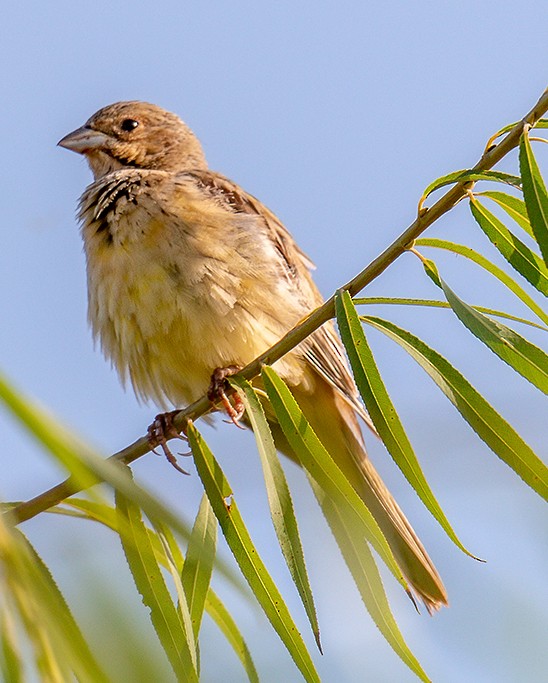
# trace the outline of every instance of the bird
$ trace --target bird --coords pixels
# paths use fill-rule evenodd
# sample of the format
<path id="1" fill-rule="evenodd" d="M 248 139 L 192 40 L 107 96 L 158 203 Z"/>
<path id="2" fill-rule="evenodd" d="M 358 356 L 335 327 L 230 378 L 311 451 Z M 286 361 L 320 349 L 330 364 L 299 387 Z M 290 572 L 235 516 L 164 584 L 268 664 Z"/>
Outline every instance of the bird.
<path id="1" fill-rule="evenodd" d="M 86 260 L 89 321 L 93 335 L 125 384 L 129 381 L 139 399 L 153 402 L 163 410 L 185 406 L 211 391 L 212 377 L 221 380 L 263 353 L 324 300 L 312 279 L 313 264 L 278 218 L 264 204 L 228 178 L 210 169 L 199 139 L 177 115 L 144 101 L 123 101 L 99 109 L 84 125 L 62 138 L 58 145 L 85 156 L 94 178 L 80 199 L 79 216 Z M 389 544 L 403 575 L 430 613 L 448 604 L 446 589 L 425 548 L 368 457 L 358 417 L 368 421 L 333 322 L 329 321 L 273 365 L 289 387 L 311 426 L 372 513 Z M 267 413 L 278 450 L 298 462 L 271 411 Z"/>

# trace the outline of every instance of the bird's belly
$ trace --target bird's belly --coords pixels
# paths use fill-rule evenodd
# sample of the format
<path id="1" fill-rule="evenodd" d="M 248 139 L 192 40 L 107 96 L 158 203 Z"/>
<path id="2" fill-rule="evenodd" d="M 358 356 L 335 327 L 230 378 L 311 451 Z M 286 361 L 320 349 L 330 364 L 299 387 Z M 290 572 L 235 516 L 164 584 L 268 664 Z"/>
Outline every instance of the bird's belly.
<path id="1" fill-rule="evenodd" d="M 232 299 L 216 288 L 214 282 L 181 282 L 180 272 L 176 283 L 170 269 L 151 261 L 137 265 L 122 257 L 106 271 L 89 278 L 89 317 L 95 336 L 99 338 L 103 352 L 113 362 L 123 382 L 129 378 L 138 397 L 144 400 L 151 400 L 163 408 L 186 405 L 206 393 L 214 369 L 231 365 L 244 366 L 278 340 L 298 319 L 295 313 L 287 317 L 278 314 L 277 307 L 272 307 L 271 292 L 255 293 L 256 305 L 253 309 L 236 295 Z M 276 368 L 291 384 L 298 384 L 303 371 L 303 361 L 298 354 L 292 354 L 277 364 Z"/>

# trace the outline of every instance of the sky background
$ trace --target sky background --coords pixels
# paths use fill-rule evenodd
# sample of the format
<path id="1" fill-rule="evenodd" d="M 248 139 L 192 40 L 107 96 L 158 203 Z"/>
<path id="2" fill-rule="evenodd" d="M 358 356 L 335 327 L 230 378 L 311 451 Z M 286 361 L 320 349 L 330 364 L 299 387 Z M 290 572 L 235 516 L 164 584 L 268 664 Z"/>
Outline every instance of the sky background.
<path id="1" fill-rule="evenodd" d="M 56 142 L 104 105 L 123 99 L 147 99 L 179 114 L 199 135 L 212 168 L 230 176 L 276 212 L 317 265 L 316 280 L 326 297 L 364 267 L 413 220 L 419 195 L 432 178 L 475 163 L 491 133 L 528 112 L 546 85 L 546 5 L 540 1 L 508 2 L 322 2 L 314 3 L 190 2 L 121 3 L 97 2 L 11 3 L 4 8 L 0 29 L 3 217 L 0 239 L 0 366 L 23 391 L 39 400 L 107 456 L 143 434 L 156 409 L 138 404 L 93 346 L 86 321 L 85 266 L 75 214 L 76 201 L 91 177 L 83 158 L 56 147 Z M 547 518 L 542 501 L 483 445 L 426 377 L 400 349 L 374 334 L 370 336 L 383 375 L 436 495 L 465 545 L 488 563 L 478 564 L 457 550 L 427 513 L 381 447 L 368 438 L 371 455 L 422 538 L 445 580 L 452 607 L 431 618 L 418 614 L 389 577 L 387 591 L 405 638 L 433 680 L 441 683 L 541 681 L 547 670 Z M 287 472 L 293 491 L 319 616 L 325 655 L 315 659 L 325 681 L 389 683 L 416 680 L 386 644 L 367 615 L 300 471 L 288 462 Z M 115 647 L 116 630 L 92 598 L 78 590 L 83 574 L 107 591 L 111 603 L 130 601 L 135 630 L 148 635 L 147 614 L 135 596 L 120 548 L 107 532 L 79 522 L 47 517 L 24 525 L 95 641 L 104 648 Z M 546 449 L 546 410 L 539 393 L 501 364 L 445 312 L 378 310 L 407 327 L 447 355 L 542 456 Z M 272 534 L 253 437 L 219 421 L 218 428 L 203 430 L 228 475 L 245 518 L 311 649 L 314 644 Z M 6 414 L 0 412 L 2 472 L 0 492 L 5 500 L 29 498 L 57 482 L 62 474 Z M 237 616 L 264 681 L 299 681 L 299 674 L 261 614 L 216 583 Z M 197 475 L 181 477 L 161 459 L 150 454 L 135 465 L 136 476 L 192 519 L 201 493 Z M 524 311 L 463 261 L 430 253 L 453 288 L 467 301 Z M 367 294 L 439 297 L 415 258 L 408 254 L 369 288 Z M 201 649 L 205 681 L 242 682 L 243 670 L 213 625 L 206 621 Z M 462 204 L 428 234 L 468 243 L 498 261 Z M 503 168 L 515 169 L 515 156 Z"/>

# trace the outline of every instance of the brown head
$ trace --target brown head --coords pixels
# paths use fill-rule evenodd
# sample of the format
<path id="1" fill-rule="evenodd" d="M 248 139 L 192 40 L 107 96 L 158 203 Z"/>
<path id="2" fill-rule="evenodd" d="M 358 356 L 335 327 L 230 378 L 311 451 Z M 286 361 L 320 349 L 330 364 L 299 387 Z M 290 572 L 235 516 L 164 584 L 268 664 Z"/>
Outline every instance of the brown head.
<path id="1" fill-rule="evenodd" d="M 116 170 L 127 167 L 168 171 L 178 171 L 208 168 L 201 145 L 193 133 L 179 117 L 155 105 L 138 101 L 129 101 L 116 103 L 100 109 L 81 127 L 70 133 L 59 141 L 60 146 L 85 155 L 96 179 Z"/>

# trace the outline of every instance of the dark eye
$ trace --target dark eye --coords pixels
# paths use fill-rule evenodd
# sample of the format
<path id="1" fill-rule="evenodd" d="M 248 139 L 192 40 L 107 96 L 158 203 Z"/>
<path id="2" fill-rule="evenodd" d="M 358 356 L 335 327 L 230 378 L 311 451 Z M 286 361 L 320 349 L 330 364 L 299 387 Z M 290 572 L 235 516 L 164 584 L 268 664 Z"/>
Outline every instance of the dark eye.
<path id="1" fill-rule="evenodd" d="M 123 120 L 121 124 L 121 129 L 124 131 L 129 132 L 135 129 L 139 124 L 139 122 L 133 119 L 128 118 L 128 119 Z"/>

